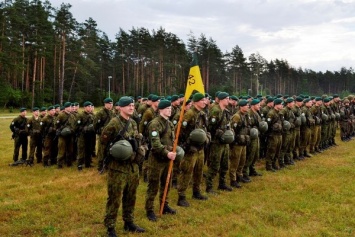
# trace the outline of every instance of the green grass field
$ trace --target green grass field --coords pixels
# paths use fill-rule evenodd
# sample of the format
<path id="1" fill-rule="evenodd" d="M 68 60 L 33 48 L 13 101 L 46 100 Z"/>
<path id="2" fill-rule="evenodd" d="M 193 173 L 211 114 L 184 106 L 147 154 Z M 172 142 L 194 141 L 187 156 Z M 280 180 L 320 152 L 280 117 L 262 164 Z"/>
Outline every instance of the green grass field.
<path id="1" fill-rule="evenodd" d="M 135 216 L 137 224 L 146 229 L 145 234 L 133 234 L 123 231 L 123 224 L 119 215 L 116 228 L 118 235 L 139 236 L 269 236 L 355 236 L 355 184 L 354 179 L 355 157 L 355 140 L 346 143 L 336 140 L 339 145 L 305 161 L 296 162 L 296 165 L 275 173 L 266 173 L 263 160 L 258 163 L 259 169 L 264 175 L 253 179 L 251 183 L 244 185 L 242 189 L 228 193 L 224 192 L 217 196 L 210 196 L 208 201 L 191 200 L 191 189 L 188 193 L 189 208 L 176 207 L 177 193 L 175 189 L 171 190 L 169 199 L 172 207 L 177 209 L 178 213 L 174 216 L 163 216 L 155 223 L 149 222 L 145 216 L 144 207 L 146 184 L 142 182 L 139 187 Z M 106 197 L 106 176 L 97 174 L 96 169 L 86 169 L 80 173 L 73 167 L 58 170 L 54 167 L 44 168 L 37 163 L 32 167 L 11 167 L 7 165 L 12 162 L 13 143 L 9 127 L 11 119 L 0 119 L 0 230 L 0 236 L 105 236 L 106 230 L 103 225 Z M 160 204 L 156 203 L 156 212 Z"/>

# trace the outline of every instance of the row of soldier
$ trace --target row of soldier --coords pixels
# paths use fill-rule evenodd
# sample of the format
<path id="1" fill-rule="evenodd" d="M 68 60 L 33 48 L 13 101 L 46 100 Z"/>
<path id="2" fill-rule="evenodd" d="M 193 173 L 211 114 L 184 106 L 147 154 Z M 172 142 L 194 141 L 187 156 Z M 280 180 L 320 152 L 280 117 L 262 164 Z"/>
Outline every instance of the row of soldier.
<path id="1" fill-rule="evenodd" d="M 185 207 L 189 206 L 186 196 L 186 191 L 191 181 L 193 192 L 193 199 L 206 200 L 207 196 L 203 195 L 201 189 L 204 165 L 208 167 L 205 176 L 207 194 L 215 194 L 212 181 L 219 174 L 218 189 L 228 191 L 241 187 L 241 182 L 246 183 L 251 181 L 250 176 L 261 176 L 254 166 L 260 156 L 266 160 L 266 170 L 272 172 L 294 164 L 294 160 L 301 160 L 334 145 L 334 138 L 338 122 L 340 123 L 342 140 L 348 140 L 353 132 L 353 113 L 348 98 L 340 102 L 339 96 L 311 98 L 307 96 L 290 97 L 284 96 L 261 98 L 238 98 L 225 92 L 218 92 L 212 104 L 210 96 L 197 93 L 186 103 L 178 145 L 184 150 L 184 157 L 174 162 L 173 182 L 176 182 L 179 196 L 177 204 Z M 98 169 L 102 171 L 105 156 L 111 152 L 111 145 L 120 133 L 122 140 L 129 140 L 133 148 L 132 159 L 122 160 L 113 158 L 107 165 L 109 198 L 107 202 L 105 222 L 109 235 L 113 236 L 119 202 L 123 199 L 125 230 L 141 232 L 145 230 L 133 224 L 133 214 L 135 195 L 139 177 L 133 164 L 135 164 L 148 183 L 146 203 L 146 213 L 149 220 L 156 221 L 154 210 L 154 199 L 160 189 L 161 202 L 169 160 L 175 160 L 177 154 L 172 151 L 175 129 L 179 119 L 183 96 L 175 95 L 164 101 L 158 95 L 151 95 L 144 99 L 139 99 L 135 106 L 131 97 L 122 97 L 115 105 L 117 109 L 113 112 L 113 102 L 111 98 L 104 99 L 104 107 L 94 115 L 92 102 L 84 102 L 84 111 L 80 114 L 71 102 L 65 103 L 61 113 L 56 113 L 56 106 L 48 107 L 48 114 L 40 118 L 37 107 L 33 109 L 33 115 L 27 122 L 26 109 L 22 107 L 20 116 L 13 121 L 10 126 L 15 140 L 14 162 L 18 160 L 18 149 L 21 144 L 24 152 L 27 141 L 27 134 L 31 135 L 29 163 L 34 161 L 34 148 L 37 144 L 37 162 L 41 161 L 40 143 L 44 143 L 43 164 L 56 163 L 59 169 L 65 163 L 70 166 L 75 156 L 73 144 L 77 144 L 77 152 L 78 170 L 91 166 L 91 156 L 95 153 L 96 133 L 100 138 L 98 145 Z M 176 214 L 175 210 L 170 207 L 166 198 L 163 208 L 163 214 Z M 23 151 L 21 160 L 27 160 Z M 226 184 L 228 174 L 230 185 Z M 127 184 L 131 189 L 125 190 Z"/>

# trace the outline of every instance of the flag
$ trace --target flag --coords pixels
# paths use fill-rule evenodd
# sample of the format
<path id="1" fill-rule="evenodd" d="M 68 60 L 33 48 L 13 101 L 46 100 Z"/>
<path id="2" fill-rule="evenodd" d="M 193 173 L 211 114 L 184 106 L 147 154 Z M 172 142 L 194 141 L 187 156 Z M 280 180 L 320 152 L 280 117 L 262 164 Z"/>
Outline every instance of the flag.
<path id="1" fill-rule="evenodd" d="M 192 56 L 193 56 L 193 58 L 190 69 L 188 78 L 186 90 L 185 95 L 185 101 L 187 101 L 193 92 L 195 90 L 203 94 L 205 94 L 204 86 L 203 83 L 200 71 L 197 60 L 197 54 L 195 51 Z"/>

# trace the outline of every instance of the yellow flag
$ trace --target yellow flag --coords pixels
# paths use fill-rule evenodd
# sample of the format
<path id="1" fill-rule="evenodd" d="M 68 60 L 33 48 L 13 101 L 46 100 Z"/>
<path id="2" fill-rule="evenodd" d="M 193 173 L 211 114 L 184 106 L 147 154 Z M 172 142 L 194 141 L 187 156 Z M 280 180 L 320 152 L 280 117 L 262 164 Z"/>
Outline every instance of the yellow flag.
<path id="1" fill-rule="evenodd" d="M 186 90 L 185 95 L 185 100 L 187 101 L 193 92 L 195 90 L 203 94 L 205 94 L 204 86 L 203 83 L 201 75 L 199 66 L 197 64 L 197 56 L 195 52 L 193 55 L 193 62 L 191 67 L 189 73 Z"/>

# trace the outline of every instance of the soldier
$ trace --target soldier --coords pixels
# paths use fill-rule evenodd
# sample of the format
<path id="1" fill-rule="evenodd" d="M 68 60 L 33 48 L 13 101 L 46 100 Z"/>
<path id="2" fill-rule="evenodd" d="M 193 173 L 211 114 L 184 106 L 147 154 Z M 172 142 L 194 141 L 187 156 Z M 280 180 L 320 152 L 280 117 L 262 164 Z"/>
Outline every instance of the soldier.
<path id="1" fill-rule="evenodd" d="M 323 105 L 321 106 L 322 114 L 321 136 L 321 139 L 319 147 L 320 151 L 322 151 L 329 148 L 330 132 L 330 128 L 332 120 L 332 115 L 333 113 L 331 109 L 330 108 L 330 98 L 326 97 L 324 98 L 323 99 Z"/>
<path id="2" fill-rule="evenodd" d="M 203 111 L 203 109 L 206 105 L 205 100 L 206 100 L 204 95 L 200 93 L 195 93 L 193 96 L 193 107 L 184 114 L 183 120 L 181 128 L 179 141 L 185 151 L 185 155 L 180 165 L 180 173 L 178 177 L 178 192 L 179 198 L 177 204 L 179 206 L 189 207 L 189 204 L 186 199 L 186 191 L 192 179 L 192 183 L 193 193 L 192 198 L 199 200 L 207 200 L 207 197 L 201 194 L 201 185 L 203 176 L 204 156 L 204 148 L 211 136 L 207 130 L 207 119 L 206 115 Z M 199 139 L 199 137 L 195 138 L 190 136 L 195 132 L 202 133 L 202 137 L 207 139 L 204 141 Z"/>
<path id="3" fill-rule="evenodd" d="M 75 124 L 75 119 L 72 113 L 71 114 L 72 109 L 71 102 L 66 102 L 64 105 L 64 111 L 61 111 L 57 117 L 55 122 L 56 136 L 58 136 L 58 150 L 57 161 L 58 169 L 62 169 L 65 161 L 68 167 L 72 165 L 73 148 Z"/>
<path id="4" fill-rule="evenodd" d="M 79 133 L 78 132 L 75 128 L 73 135 L 73 143 L 74 141 L 73 147 L 72 162 L 75 162 L 78 154 L 78 145 L 77 147 Z M 78 121 L 77 120 L 79 113 L 79 103 L 77 102 L 75 102 L 71 104 L 72 109 L 71 111 L 72 115 L 73 113 L 74 121 Z"/>
<path id="5" fill-rule="evenodd" d="M 343 104 L 340 108 L 340 123 L 339 121 L 340 127 L 340 136 L 342 141 L 348 141 L 351 139 L 350 136 L 350 127 L 351 119 L 350 102 L 347 98 L 343 100 Z"/>
<path id="6" fill-rule="evenodd" d="M 39 107 L 35 107 L 32 109 L 33 113 L 32 117 L 28 120 L 27 124 L 27 128 L 30 136 L 30 142 L 29 163 L 33 165 L 34 159 L 35 152 L 36 154 L 37 163 L 41 163 L 42 161 L 42 140 L 41 127 L 42 123 L 40 118 L 39 115 Z"/>
<path id="7" fill-rule="evenodd" d="M 172 152 L 174 137 L 174 127 L 169 118 L 171 114 L 171 103 L 167 100 L 161 100 L 158 105 L 159 115 L 151 121 L 148 127 L 149 140 L 151 145 L 151 151 L 148 158 L 149 175 L 148 176 L 148 186 L 146 196 L 145 208 L 147 217 L 150 221 L 156 221 L 157 219 L 154 210 L 154 200 L 159 190 L 159 201 L 162 202 L 169 165 L 170 160 L 175 160 L 176 152 Z M 172 209 L 168 204 L 168 192 L 166 198 L 163 208 L 163 214 L 176 214 L 176 210 Z"/>
<path id="8" fill-rule="evenodd" d="M 268 131 L 271 131 L 269 130 L 260 135 L 260 153 L 259 155 L 261 159 L 265 158 L 266 154 L 267 146 Z M 268 113 L 272 108 L 273 110 L 274 103 L 273 105 L 274 98 L 270 96 L 266 99 L 266 103 L 265 106 L 261 108 L 261 117 L 264 122 Z"/>
<path id="9" fill-rule="evenodd" d="M 77 145 L 78 149 L 78 153 L 77 157 L 78 165 L 77 167 L 80 172 L 82 170 L 84 163 L 86 168 L 92 167 L 91 162 L 92 164 L 92 141 L 95 136 L 95 131 L 93 123 L 94 123 L 94 116 L 92 113 L 93 105 L 90 101 L 86 101 L 83 105 L 85 110 L 78 114 L 76 119 L 76 127 L 78 139 Z"/>
<path id="10" fill-rule="evenodd" d="M 320 143 L 321 139 L 321 133 L 322 115 L 322 111 L 321 107 L 322 103 L 322 98 L 320 97 L 316 97 L 314 106 L 311 108 L 311 112 L 315 121 L 315 125 L 312 129 L 311 135 L 310 146 L 310 152 L 311 154 L 315 154 L 316 152 L 320 153 L 321 152 L 319 148 Z"/>
<path id="11" fill-rule="evenodd" d="M 301 123 L 300 140 L 301 140 L 300 145 L 299 159 L 304 159 L 304 157 L 312 157 L 312 155 L 307 151 L 307 147 L 309 146 L 311 138 L 311 134 L 314 126 L 315 126 L 315 121 L 313 116 L 311 112 L 312 104 L 312 99 L 308 98 L 303 101 L 304 105 L 302 108 L 302 114 L 301 114 L 304 118 L 305 121 Z"/>
<path id="12" fill-rule="evenodd" d="M 40 110 L 40 115 L 39 116 L 41 120 L 46 116 L 47 112 L 47 108 L 45 107 L 41 107 Z"/>
<path id="13" fill-rule="evenodd" d="M 278 98 L 274 100 L 274 108 L 269 111 L 266 117 L 266 118 L 268 125 L 269 131 L 266 155 L 265 160 L 266 158 L 266 170 L 269 171 L 274 172 L 279 169 L 276 165 L 276 161 L 277 161 L 280 155 L 280 153 L 282 142 L 282 127 L 283 115 L 279 114 L 283 107 L 282 103 L 283 101 L 282 99 Z"/>
<path id="14" fill-rule="evenodd" d="M 227 191 L 232 191 L 232 188 L 226 185 L 226 175 L 228 171 L 228 164 L 229 160 L 230 150 L 229 144 L 234 141 L 234 137 L 229 141 L 228 137 L 231 131 L 230 122 L 230 115 L 227 109 L 229 97 L 229 94 L 225 92 L 220 92 L 218 95 L 218 103 L 211 107 L 209 117 L 209 124 L 208 129 L 211 133 L 212 139 L 210 147 L 210 157 L 209 155 L 210 163 L 206 176 L 206 192 L 212 194 L 216 194 L 213 190 L 213 180 L 219 172 L 219 185 L 217 189 Z M 228 130 L 230 132 L 225 132 Z"/>
<path id="15" fill-rule="evenodd" d="M 229 168 L 230 184 L 231 186 L 237 188 L 241 188 L 240 182 L 242 182 L 243 178 L 243 168 L 245 164 L 246 160 L 246 152 L 248 143 L 250 143 L 250 122 L 251 122 L 249 118 L 248 113 L 249 108 L 247 100 L 239 100 L 239 110 L 232 116 L 231 121 L 231 127 L 233 128 L 235 135 L 235 141 L 230 144 L 230 170 Z"/>
<path id="16" fill-rule="evenodd" d="M 293 136 L 293 144 L 291 144 L 291 148 L 290 149 L 292 153 L 292 156 L 293 160 L 301 160 L 302 158 L 300 159 L 301 154 L 300 150 L 301 134 L 302 117 L 302 112 L 303 98 L 299 96 L 295 98 L 295 105 L 293 108 L 293 112 L 296 118 L 295 117 L 295 121 L 294 125 L 295 125 Z"/>
<path id="17" fill-rule="evenodd" d="M 113 105 L 113 100 L 110 98 L 105 98 L 103 102 L 104 102 L 104 107 L 98 111 L 94 117 L 94 126 L 96 134 L 100 137 L 103 129 L 110 121 L 114 116 L 112 109 Z M 97 153 L 98 161 L 98 171 L 101 171 L 103 167 L 104 155 L 101 142 L 98 142 L 98 149 Z"/>
<path id="18" fill-rule="evenodd" d="M 179 120 L 181 108 L 180 110 L 180 104 L 178 95 L 173 95 L 171 98 L 172 109 L 172 113 L 170 117 L 170 122 L 171 120 L 175 127 L 176 126 Z"/>
<path id="19" fill-rule="evenodd" d="M 259 157 L 260 146 L 260 142 L 259 138 L 261 133 L 259 130 L 260 124 L 262 120 L 261 118 L 260 111 L 260 100 L 258 99 L 253 99 L 250 103 L 250 107 L 249 114 L 250 124 L 251 128 L 254 128 L 252 133 L 250 135 L 250 143 L 247 147 L 247 156 L 246 163 L 243 170 L 243 179 L 248 181 L 249 180 L 250 180 L 248 176 L 262 176 L 262 174 L 257 172 L 255 168 L 255 164 Z M 257 131 L 257 134 L 253 134 L 256 133 Z"/>
<path id="20" fill-rule="evenodd" d="M 232 95 L 233 96 L 230 96 L 228 109 L 232 115 L 236 113 L 238 110 L 238 98 L 236 96 Z"/>
<path id="21" fill-rule="evenodd" d="M 54 106 L 49 106 L 48 109 L 48 114 L 44 117 L 42 121 L 41 132 L 44 138 L 43 149 L 43 167 L 47 167 L 56 163 L 55 158 L 57 156 L 54 156 L 53 151 L 54 143 L 53 143 L 56 132 L 54 126 L 55 113 L 55 109 Z"/>
<path id="22" fill-rule="evenodd" d="M 107 229 L 108 236 L 113 237 L 117 237 L 115 227 L 120 203 L 122 200 L 122 218 L 124 222 L 124 230 L 131 232 L 145 232 L 145 230 L 134 223 L 134 212 L 136 201 L 136 194 L 139 183 L 139 170 L 136 159 L 136 149 L 131 146 L 131 150 L 127 151 L 123 146 L 118 148 L 118 154 L 112 153 L 111 161 L 108 165 L 107 183 L 108 195 L 106 206 L 106 213 L 104 223 Z M 137 125 L 135 121 L 131 119 L 134 111 L 134 102 L 130 97 L 124 96 L 119 99 L 118 104 L 120 108 L 120 114 L 109 122 L 104 128 L 101 134 L 101 141 L 103 150 L 107 151 L 110 143 L 123 142 L 129 146 L 134 143 L 138 146 L 141 141 L 142 135 L 138 134 Z"/>
<path id="23" fill-rule="evenodd" d="M 15 164 L 18 160 L 20 147 L 22 149 L 22 153 L 21 160 L 22 163 L 26 161 L 27 157 L 28 136 L 27 127 L 26 129 L 27 120 L 26 116 L 27 112 L 26 108 L 20 108 L 20 112 L 19 116 L 14 119 L 11 123 L 10 126 L 10 130 L 13 132 L 12 137 L 14 140 L 14 149 L 13 160 Z"/>

